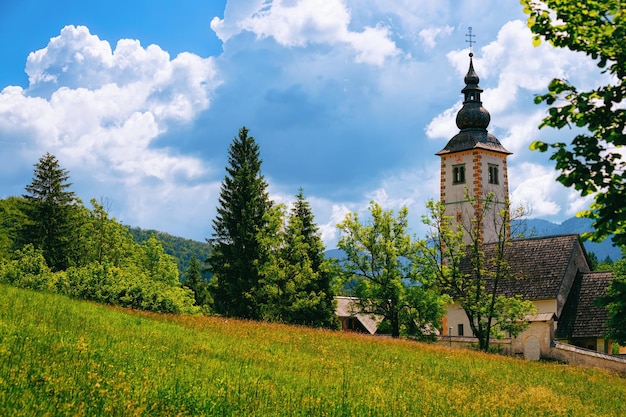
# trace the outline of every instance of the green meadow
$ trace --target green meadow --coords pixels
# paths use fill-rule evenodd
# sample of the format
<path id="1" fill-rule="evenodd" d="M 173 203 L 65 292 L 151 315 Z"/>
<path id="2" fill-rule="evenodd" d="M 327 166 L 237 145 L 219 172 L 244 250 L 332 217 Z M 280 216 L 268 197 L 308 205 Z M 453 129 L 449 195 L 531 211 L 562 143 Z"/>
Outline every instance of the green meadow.
<path id="1" fill-rule="evenodd" d="M 116 308 L 0 285 L 0 416 L 68 415 L 143 416 L 207 415 L 212 416 L 505 416 L 626 416 L 626 378 L 600 370 L 580 368 L 553 363 L 535 363 L 522 360 L 407 341 L 211 317 L 163 315 Z"/>

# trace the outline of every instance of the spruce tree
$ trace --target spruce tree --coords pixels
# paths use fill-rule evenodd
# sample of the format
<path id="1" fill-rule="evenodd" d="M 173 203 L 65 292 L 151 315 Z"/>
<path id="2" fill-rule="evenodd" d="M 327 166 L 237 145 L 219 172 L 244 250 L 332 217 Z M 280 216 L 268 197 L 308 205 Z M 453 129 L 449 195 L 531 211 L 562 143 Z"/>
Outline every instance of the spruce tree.
<path id="1" fill-rule="evenodd" d="M 259 267 L 264 261 L 264 250 L 257 235 L 267 224 L 266 214 L 273 205 L 266 190 L 267 184 L 262 175 L 259 147 L 252 136 L 248 136 L 248 129 L 242 127 L 229 149 L 229 165 L 226 169 L 227 173 L 222 183 L 216 217 L 213 222 L 212 250 L 208 258 L 208 269 L 213 275 L 211 288 L 216 312 L 226 316 L 254 319 L 261 319 L 257 294 L 260 273 Z"/>
<path id="2" fill-rule="evenodd" d="M 26 200 L 25 213 L 27 218 L 18 243 L 22 246 L 29 243 L 33 244 L 37 249 L 41 249 L 48 265 L 53 271 L 63 270 L 67 268 L 76 254 L 76 233 L 80 228 L 77 224 L 79 203 L 74 193 L 68 190 L 72 184 L 68 182 L 69 174 L 67 170 L 61 168 L 56 157 L 50 153 L 46 153 L 35 166 L 33 182 L 25 188 L 26 192 L 23 196 Z"/>
<path id="3" fill-rule="evenodd" d="M 193 291 L 196 305 L 201 306 L 206 305 L 210 303 L 210 295 L 208 292 L 207 286 L 202 276 L 202 265 L 194 253 L 191 258 L 187 269 L 185 272 L 185 277 L 186 279 L 184 285 L 188 288 Z"/>
<path id="4" fill-rule="evenodd" d="M 324 255 L 324 246 L 313 215 L 309 202 L 305 200 L 302 188 L 300 188 L 289 216 L 286 231 L 286 244 L 284 256 L 286 263 L 294 269 L 294 277 L 300 276 L 305 279 L 300 280 L 298 289 L 300 294 L 297 301 L 292 307 L 292 316 L 290 321 L 295 324 L 303 324 L 318 327 L 336 327 L 335 303 L 331 284 L 332 280 L 330 266 Z"/>

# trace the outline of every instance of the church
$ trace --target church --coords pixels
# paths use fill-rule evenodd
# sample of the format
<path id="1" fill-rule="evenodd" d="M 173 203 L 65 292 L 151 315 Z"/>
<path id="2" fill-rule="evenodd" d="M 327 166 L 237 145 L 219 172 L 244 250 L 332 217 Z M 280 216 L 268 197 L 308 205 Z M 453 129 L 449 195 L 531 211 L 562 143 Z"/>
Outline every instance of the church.
<path id="1" fill-rule="evenodd" d="M 504 353 L 532 360 L 546 358 L 570 363 L 607 368 L 626 374 L 626 358 L 617 354 L 626 354 L 626 348 L 611 344 L 605 337 L 608 310 L 595 305 L 595 301 L 605 293 L 614 275 L 609 271 L 592 271 L 591 264 L 579 235 L 572 234 L 545 237 L 511 238 L 506 250 L 506 261 L 510 278 L 500 280 L 496 294 L 511 297 L 518 295 L 534 304 L 537 313 L 525 318 L 529 325 L 525 331 L 517 336 L 491 341 L 491 345 Z M 482 103 L 478 76 L 473 66 L 473 55 L 470 51 L 469 69 L 464 79 L 465 87 L 461 90 L 464 100 L 455 120 L 459 131 L 436 155 L 440 157 L 440 200 L 445 206 L 445 214 L 466 231 L 471 228 L 466 222 L 476 221 L 476 204 L 483 204 L 484 209 L 474 233 L 478 238 L 486 259 L 491 259 L 502 236 L 511 237 L 509 227 L 509 200 L 507 158 L 511 154 L 489 130 L 490 115 Z M 477 344 L 466 313 L 460 305 L 454 302 L 448 306 L 440 327 L 439 343 L 452 346 L 466 347 Z M 353 297 L 337 297 L 337 314 L 344 330 L 376 334 L 382 318 L 356 313 Z M 471 244 L 476 240 L 466 232 L 463 239 L 465 244 Z M 469 263 L 463 272 L 472 274 Z M 483 203 L 489 194 L 489 206 Z"/>
<path id="2" fill-rule="evenodd" d="M 512 239 L 507 260 L 510 274 L 516 278 L 500 281 L 497 294 L 511 297 L 517 295 L 534 303 L 537 313 L 527 319 L 530 324 L 527 330 L 515 338 L 499 341 L 504 351 L 531 359 L 555 356 L 555 345 L 565 345 L 588 351 L 610 354 L 615 352 L 610 340 L 604 338 L 607 310 L 595 305 L 595 299 L 604 294 L 613 276 L 610 271 L 593 272 L 586 252 L 578 234 L 535 238 Z M 508 213 L 508 181 L 507 158 L 511 153 L 503 147 L 499 140 L 487 130 L 491 114 L 482 106 L 479 78 L 473 66 L 472 53 L 470 53 L 469 69 L 464 79 L 465 86 L 462 90 L 464 100 L 455 120 L 460 131 L 437 154 L 441 160 L 440 183 L 440 198 L 446 208 L 446 215 L 457 222 L 468 221 L 468 214 L 475 211 L 470 200 L 481 201 L 486 195 L 491 194 L 491 208 L 484 213 L 479 229 L 479 235 L 486 254 L 492 251 L 501 234 L 511 232 L 500 227 L 506 224 L 501 217 L 504 209 Z M 442 323 L 443 330 L 440 339 L 451 344 L 471 344 L 474 340 L 467 316 L 459 304 L 451 304 Z M 470 244 L 472 240 L 466 233 L 465 243 Z"/>

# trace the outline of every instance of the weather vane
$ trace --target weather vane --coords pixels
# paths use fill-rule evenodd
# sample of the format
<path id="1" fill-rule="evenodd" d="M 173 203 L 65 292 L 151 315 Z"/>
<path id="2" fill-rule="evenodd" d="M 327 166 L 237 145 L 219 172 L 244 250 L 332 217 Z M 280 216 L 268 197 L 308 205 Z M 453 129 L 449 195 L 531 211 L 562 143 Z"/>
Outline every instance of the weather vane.
<path id="1" fill-rule="evenodd" d="M 468 32 L 465 36 L 469 39 L 466 39 L 466 41 L 469 45 L 470 51 L 471 54 L 472 52 L 472 47 L 475 42 L 474 37 L 475 39 L 475 35 L 472 32 L 472 27 L 468 27 Z"/>

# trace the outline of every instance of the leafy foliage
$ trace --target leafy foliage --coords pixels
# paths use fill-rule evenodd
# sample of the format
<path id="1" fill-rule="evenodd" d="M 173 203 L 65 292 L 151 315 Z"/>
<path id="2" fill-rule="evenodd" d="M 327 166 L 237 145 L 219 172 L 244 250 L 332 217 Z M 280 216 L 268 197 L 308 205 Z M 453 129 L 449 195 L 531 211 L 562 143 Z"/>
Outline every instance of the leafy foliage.
<path id="1" fill-rule="evenodd" d="M 626 109 L 624 102 L 626 95 L 626 44 L 623 40 L 626 36 L 626 13 L 621 0 L 586 0 L 582 1 L 562 0 L 521 0 L 528 15 L 528 25 L 534 34 L 536 45 L 542 37 L 556 47 L 583 53 L 595 61 L 602 72 L 610 74 L 610 82 L 606 85 L 582 92 L 566 80 L 556 78 L 550 82 L 547 93 L 536 97 L 535 102 L 549 104 L 548 115 L 539 126 L 559 129 L 569 126 L 587 129 L 574 137 L 570 144 L 535 142 L 530 147 L 545 153 L 550 147 L 553 151 L 551 157 L 560 173 L 558 181 L 569 187 L 574 187 L 583 196 L 595 194 L 591 209 L 580 214 L 594 220 L 595 232 L 589 236 L 595 240 L 600 240 L 614 233 L 614 242 L 621 246 L 626 245 L 626 208 L 623 203 L 623 197 L 626 192 L 625 161 L 620 150 L 626 143 Z"/>
<path id="2" fill-rule="evenodd" d="M 122 246 L 126 246 L 128 250 L 123 257 L 105 256 L 98 260 L 92 260 L 81 265 L 72 266 L 62 271 L 52 272 L 47 264 L 42 251 L 29 244 L 22 249 L 14 252 L 12 259 L 2 260 L 0 264 L 0 282 L 23 288 L 63 294 L 82 299 L 158 312 L 175 313 L 194 313 L 199 310 L 194 304 L 193 294 L 189 289 L 183 288 L 178 281 L 176 265 L 171 258 L 163 253 L 159 243 L 155 240 L 148 245 L 140 245 L 133 242 L 131 237 L 126 233 L 126 238 L 118 243 Z M 122 225 L 116 224 L 119 230 L 126 230 Z M 107 222 L 115 223 L 113 219 Z"/>
<path id="3" fill-rule="evenodd" d="M 607 294 L 598 300 L 599 305 L 606 307 L 608 311 L 609 318 L 607 324 L 609 330 L 606 337 L 623 346 L 626 345 L 626 258 L 616 262 L 612 266 L 612 270 L 615 276 L 607 290 Z"/>
<path id="4" fill-rule="evenodd" d="M 419 256 L 421 245 L 413 240 L 407 231 L 408 225 L 408 211 L 405 206 L 395 217 L 393 211 L 385 211 L 376 203 L 370 203 L 371 220 L 365 224 L 361 223 L 357 213 L 349 213 L 338 226 L 342 234 L 337 246 L 345 252 L 345 258 L 342 263 L 346 279 L 355 279 L 356 284 L 355 293 L 361 313 L 382 316 L 389 327 L 392 337 L 405 335 L 423 339 L 433 338 L 445 311 L 445 299 L 429 286 L 418 266 L 421 262 Z"/>
<path id="5" fill-rule="evenodd" d="M 259 235 L 267 226 L 267 215 L 272 205 L 267 192 L 267 184 L 261 174 L 261 164 L 259 147 L 252 136 L 248 136 L 248 130 L 243 126 L 229 148 L 229 165 L 226 169 L 227 173 L 222 184 L 217 211 L 217 215 L 213 222 L 212 250 L 208 258 L 208 268 L 213 274 L 211 285 L 215 311 L 221 315 L 253 319 L 261 318 L 260 306 L 257 297 L 258 286 L 261 273 L 259 268 L 266 257 L 263 246 L 259 240 Z"/>
<path id="6" fill-rule="evenodd" d="M 507 260 L 512 255 L 507 249 L 510 245 L 511 234 L 509 230 L 511 220 L 508 207 L 500 213 L 501 223 L 496 225 L 497 241 L 489 244 L 491 250 L 487 251 L 482 241 L 481 231 L 485 213 L 492 209 L 493 195 L 489 194 L 483 200 L 466 195 L 474 213 L 466 213 L 459 223 L 454 222 L 451 216 L 445 215 L 445 203 L 429 201 L 427 205 L 430 213 L 422 219 L 430 229 L 426 242 L 422 242 L 423 266 L 423 274 L 429 277 L 442 291 L 450 296 L 466 313 L 473 333 L 478 340 L 480 349 L 488 352 L 490 338 L 502 336 L 505 331 L 514 336 L 522 332 L 529 325 L 524 321 L 525 315 L 536 312 L 533 303 L 518 297 L 505 297 L 498 294 L 498 287 L 501 281 L 513 278 L 509 272 Z"/>
<path id="7" fill-rule="evenodd" d="M 0 200 L 0 258 L 7 258 L 12 253 L 22 225 L 27 222 L 27 218 L 21 209 L 25 203 L 24 199 L 17 197 L 8 197 L 10 198 Z"/>
<path id="8" fill-rule="evenodd" d="M 102 205 L 92 199 L 93 210 L 86 209 L 73 193 L 67 191 L 69 174 L 58 166 L 58 162 L 53 155 L 45 154 L 36 166 L 34 182 L 27 187 L 28 196 L 0 200 L 0 221 L 3 227 L 0 239 L 2 251 L 0 259 L 0 282 L 37 291 L 55 292 L 93 301 L 160 312 L 179 313 L 192 313 L 197 312 L 192 291 L 182 287 L 178 279 L 178 270 L 174 258 L 165 253 L 160 242 L 153 236 L 141 244 L 135 242 L 126 227 L 110 217 Z"/>

